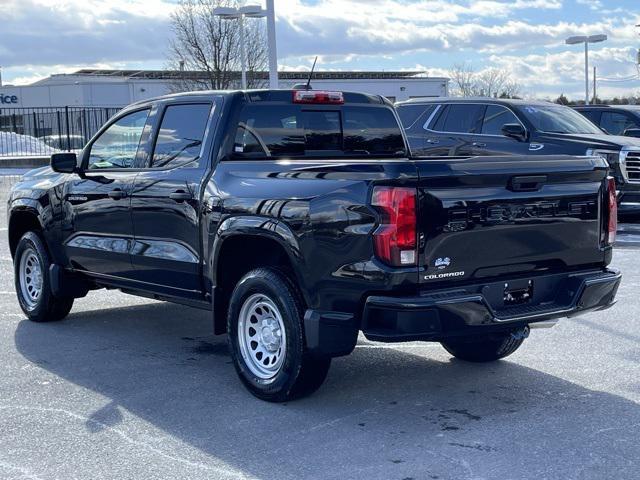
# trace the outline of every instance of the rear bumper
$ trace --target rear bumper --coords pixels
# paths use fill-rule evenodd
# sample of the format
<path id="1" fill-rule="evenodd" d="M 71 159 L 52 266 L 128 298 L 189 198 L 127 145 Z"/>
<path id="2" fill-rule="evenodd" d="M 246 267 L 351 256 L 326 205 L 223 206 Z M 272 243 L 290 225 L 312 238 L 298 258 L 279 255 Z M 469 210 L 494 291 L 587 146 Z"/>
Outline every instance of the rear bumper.
<path id="1" fill-rule="evenodd" d="M 561 274 L 532 277 L 533 295 L 530 302 L 522 305 L 505 307 L 503 300 L 505 286 L 510 280 L 487 284 L 471 285 L 456 289 L 429 291 L 414 297 L 369 296 L 366 301 L 363 313 L 361 328 L 368 339 L 376 341 L 395 342 L 418 340 L 438 341 L 450 337 L 493 331 L 506 330 L 538 322 L 577 315 L 588 311 L 604 309 L 612 306 L 622 276 L 618 271 L 609 269 L 601 271 L 594 271 L 569 274 Z"/>

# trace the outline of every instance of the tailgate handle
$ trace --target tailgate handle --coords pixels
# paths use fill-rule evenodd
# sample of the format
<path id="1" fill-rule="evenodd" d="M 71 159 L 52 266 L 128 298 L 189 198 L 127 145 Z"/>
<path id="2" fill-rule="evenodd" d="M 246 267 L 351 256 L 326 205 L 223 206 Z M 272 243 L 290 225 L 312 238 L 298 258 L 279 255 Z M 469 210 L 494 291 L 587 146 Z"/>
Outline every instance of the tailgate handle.
<path id="1" fill-rule="evenodd" d="M 512 177 L 509 187 L 510 190 L 515 191 L 538 191 L 547 180 L 547 175 L 536 175 L 534 176 L 518 176 Z"/>

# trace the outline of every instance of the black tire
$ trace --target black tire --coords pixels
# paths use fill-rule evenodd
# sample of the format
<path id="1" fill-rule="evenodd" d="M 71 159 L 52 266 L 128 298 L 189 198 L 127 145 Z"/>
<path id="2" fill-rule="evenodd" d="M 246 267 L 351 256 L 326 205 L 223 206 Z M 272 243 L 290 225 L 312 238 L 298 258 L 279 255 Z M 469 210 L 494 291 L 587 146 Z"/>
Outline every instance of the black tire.
<path id="1" fill-rule="evenodd" d="M 26 232 L 18 243 L 14 257 L 14 275 L 15 287 L 20 307 L 29 320 L 36 322 L 58 321 L 66 317 L 72 308 L 74 299 L 70 297 L 57 297 L 52 294 L 49 275 L 50 259 L 43 241 L 36 232 Z M 23 256 L 34 254 L 38 261 L 41 273 L 41 284 L 37 298 L 28 297 L 21 286 L 22 271 L 21 264 Z"/>
<path id="2" fill-rule="evenodd" d="M 513 353 L 521 346 L 528 334 L 528 326 L 526 329 L 502 334 L 496 334 L 480 337 L 465 337 L 453 339 L 441 342 L 442 345 L 450 354 L 459 359 L 471 362 L 488 362 L 495 361 L 508 356 Z"/>
<path id="3" fill-rule="evenodd" d="M 319 388 L 326 378 L 331 362 L 331 358 L 315 356 L 306 351 L 304 342 L 303 319 L 303 309 L 297 292 L 291 281 L 282 273 L 272 268 L 259 268 L 249 272 L 238 282 L 231 296 L 228 312 L 227 325 L 229 348 L 236 370 L 242 382 L 251 393 L 260 399 L 271 402 L 282 402 L 309 395 Z M 286 345 L 278 371 L 270 378 L 261 377 L 254 373 L 256 366 L 250 367 L 251 358 L 244 359 L 241 345 L 242 335 L 239 331 L 240 315 L 244 305 L 256 296 L 265 296 L 275 305 L 282 321 Z M 252 355 L 249 347 L 245 347 L 245 355 Z"/>

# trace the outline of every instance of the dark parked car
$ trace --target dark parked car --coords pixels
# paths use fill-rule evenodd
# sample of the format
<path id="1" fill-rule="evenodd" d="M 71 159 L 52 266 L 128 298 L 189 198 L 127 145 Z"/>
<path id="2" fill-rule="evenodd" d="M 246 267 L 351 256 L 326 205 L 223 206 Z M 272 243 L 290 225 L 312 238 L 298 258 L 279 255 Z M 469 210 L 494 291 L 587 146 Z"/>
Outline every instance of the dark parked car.
<path id="1" fill-rule="evenodd" d="M 396 104 L 412 150 L 414 155 L 460 156 L 481 155 L 600 155 L 608 161 L 617 184 L 620 215 L 640 214 L 640 138 L 608 135 L 584 117 L 571 108 L 547 102 L 482 98 L 434 98 L 412 100 Z"/>
<path id="2" fill-rule="evenodd" d="M 588 106 L 579 106 L 574 108 L 607 133 L 611 135 L 640 137 L 640 106 L 636 105 L 619 105 L 615 106 L 603 105 L 590 105 Z"/>
<path id="3" fill-rule="evenodd" d="M 547 326 L 557 319 L 611 306 L 620 281 L 620 273 L 608 268 L 616 229 L 615 185 L 603 158 L 537 157 L 411 158 L 393 106 L 380 96 L 343 92 L 263 90 L 244 92 L 201 92 L 168 96 L 135 104 L 116 114 L 88 144 L 79 158 L 73 153 L 53 154 L 50 167 L 33 171 L 12 189 L 8 207 L 10 249 L 15 268 L 15 285 L 20 306 L 32 321 L 60 320 L 68 314 L 75 299 L 96 288 L 117 288 L 129 293 L 210 310 L 214 333 L 227 333 L 232 359 L 241 380 L 253 394 L 268 401 L 282 401 L 312 392 L 323 382 L 333 357 L 352 353 L 361 330 L 368 339 L 385 342 L 420 340 L 440 342 L 455 357 L 476 362 L 497 360 L 514 352 L 528 336 L 530 326 Z"/>

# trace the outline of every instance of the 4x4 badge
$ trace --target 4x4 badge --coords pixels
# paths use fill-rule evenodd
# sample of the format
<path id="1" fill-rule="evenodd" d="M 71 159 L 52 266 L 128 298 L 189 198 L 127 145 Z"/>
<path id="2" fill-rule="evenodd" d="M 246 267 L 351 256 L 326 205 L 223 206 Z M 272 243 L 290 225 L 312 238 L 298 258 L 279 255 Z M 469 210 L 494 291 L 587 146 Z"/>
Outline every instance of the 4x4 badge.
<path id="1" fill-rule="evenodd" d="M 450 266 L 452 260 L 448 257 L 444 257 L 444 258 L 440 257 L 435 260 L 434 265 L 437 268 L 441 270 Z"/>

